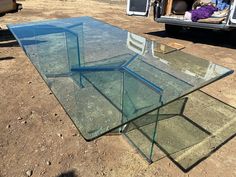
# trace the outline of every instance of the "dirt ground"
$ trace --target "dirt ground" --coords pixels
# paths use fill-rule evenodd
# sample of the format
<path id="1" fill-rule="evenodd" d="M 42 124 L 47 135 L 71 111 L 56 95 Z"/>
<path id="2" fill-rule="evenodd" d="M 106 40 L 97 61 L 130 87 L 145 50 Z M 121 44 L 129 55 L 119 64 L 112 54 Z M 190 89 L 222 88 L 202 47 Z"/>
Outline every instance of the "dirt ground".
<path id="1" fill-rule="evenodd" d="M 6 29 L 6 24 L 27 22 L 55 18 L 61 18 L 85 16 L 91 16 L 130 31 L 163 43 L 178 42 L 186 47 L 183 51 L 209 60 L 229 68 L 236 70 L 236 46 L 232 41 L 236 39 L 225 39 L 229 33 L 214 32 L 210 31 L 196 30 L 182 34 L 177 38 L 173 38 L 167 35 L 164 31 L 164 26 L 153 21 L 151 17 L 147 18 L 139 17 L 129 17 L 125 15 L 125 4 L 113 2 L 104 3 L 93 0 L 55 0 L 51 1 L 41 0 L 20 0 L 24 8 L 21 12 L 14 14 L 9 14 L 0 18 L 0 57 L 0 162 L 0 177 L 17 177 L 26 176 L 26 171 L 29 169 L 34 177 L 43 176 L 77 176 L 81 177 L 106 176 L 134 177 L 153 176 L 185 176 L 198 177 L 202 176 L 215 177 L 236 177 L 236 139 L 234 138 L 223 146 L 216 152 L 187 173 L 183 172 L 167 158 L 158 161 L 150 165 L 140 156 L 136 150 L 129 145 L 125 139 L 120 136 L 105 136 L 96 140 L 91 142 L 87 142 L 81 137 L 71 121 L 25 55 L 23 51 L 9 33 Z M 236 73 L 232 75 L 206 87 L 203 90 L 215 97 L 233 106 L 236 106 Z"/>

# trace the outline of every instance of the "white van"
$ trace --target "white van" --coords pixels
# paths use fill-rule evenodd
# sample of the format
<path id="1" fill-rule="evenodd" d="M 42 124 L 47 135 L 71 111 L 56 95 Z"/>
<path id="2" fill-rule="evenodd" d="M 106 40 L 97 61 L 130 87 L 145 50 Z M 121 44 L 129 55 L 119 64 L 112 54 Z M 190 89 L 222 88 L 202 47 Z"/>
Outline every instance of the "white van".
<path id="1" fill-rule="evenodd" d="M 179 31 L 183 27 L 189 27 L 210 29 L 219 30 L 228 30 L 235 29 L 236 25 L 236 11 L 235 13 L 236 0 L 175 0 L 154 0 L 151 5 L 151 0 L 127 0 L 127 15 L 136 15 L 147 16 L 149 15 L 150 7 L 153 6 L 154 21 L 161 23 L 165 23 L 165 28 L 167 32 L 171 33 L 175 33 Z"/>

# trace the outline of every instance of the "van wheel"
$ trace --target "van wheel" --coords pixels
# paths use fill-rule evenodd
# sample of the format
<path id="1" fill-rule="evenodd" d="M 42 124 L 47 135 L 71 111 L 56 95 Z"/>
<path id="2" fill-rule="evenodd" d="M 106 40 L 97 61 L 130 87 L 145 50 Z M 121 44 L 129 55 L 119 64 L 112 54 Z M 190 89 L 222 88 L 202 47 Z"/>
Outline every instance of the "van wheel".
<path id="1" fill-rule="evenodd" d="M 182 30 L 182 27 L 180 26 L 173 25 L 165 24 L 165 30 L 168 34 L 172 35 L 177 34 Z"/>

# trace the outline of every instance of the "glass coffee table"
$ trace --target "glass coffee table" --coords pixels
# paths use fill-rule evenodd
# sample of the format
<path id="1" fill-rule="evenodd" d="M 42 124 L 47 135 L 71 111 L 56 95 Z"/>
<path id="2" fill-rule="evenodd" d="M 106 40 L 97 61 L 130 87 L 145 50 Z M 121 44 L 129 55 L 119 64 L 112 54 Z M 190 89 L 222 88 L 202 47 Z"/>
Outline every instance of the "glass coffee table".
<path id="1" fill-rule="evenodd" d="M 161 44 L 157 42 L 148 40 L 142 37 L 90 17 L 82 17 L 78 18 L 72 18 L 12 25 L 7 26 L 14 35 L 30 60 L 54 94 L 84 138 L 88 141 L 92 140 L 110 132 L 122 132 L 129 140 L 152 163 L 154 156 L 154 148 L 157 143 L 158 131 L 158 122 L 165 119 L 169 119 L 174 115 L 179 115 L 183 109 L 186 102 L 185 96 L 197 90 L 234 72 L 229 69 L 198 57 L 190 55 L 169 46 Z M 207 135 L 207 130 L 202 136 Z"/>

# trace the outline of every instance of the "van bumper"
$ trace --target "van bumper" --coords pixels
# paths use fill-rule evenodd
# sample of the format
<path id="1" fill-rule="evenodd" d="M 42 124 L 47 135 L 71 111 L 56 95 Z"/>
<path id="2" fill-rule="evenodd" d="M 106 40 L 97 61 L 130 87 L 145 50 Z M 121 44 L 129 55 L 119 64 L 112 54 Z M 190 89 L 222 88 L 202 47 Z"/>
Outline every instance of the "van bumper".
<path id="1" fill-rule="evenodd" d="M 175 19 L 170 19 L 163 17 L 159 17 L 161 18 L 156 18 L 155 21 L 159 23 L 163 23 L 171 25 L 181 26 L 186 27 L 201 28 L 206 29 L 223 30 L 230 30 L 230 27 L 225 24 L 217 24 L 203 23 L 187 21 Z"/>

